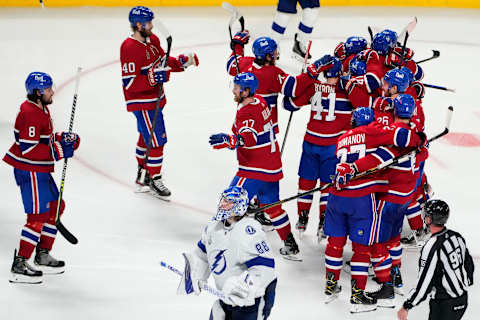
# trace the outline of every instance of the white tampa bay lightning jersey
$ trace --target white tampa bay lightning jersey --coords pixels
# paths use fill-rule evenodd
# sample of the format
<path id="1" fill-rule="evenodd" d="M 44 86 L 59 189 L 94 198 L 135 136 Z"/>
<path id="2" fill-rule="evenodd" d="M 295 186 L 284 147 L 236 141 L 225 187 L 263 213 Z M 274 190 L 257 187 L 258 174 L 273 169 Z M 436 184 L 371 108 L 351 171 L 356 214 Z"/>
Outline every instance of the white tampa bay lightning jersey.
<path id="1" fill-rule="evenodd" d="M 246 216 L 239 221 L 235 223 L 230 227 L 225 227 L 223 222 L 212 220 L 204 229 L 201 239 L 198 243 L 198 247 L 206 256 L 211 274 L 213 275 L 217 288 L 221 291 L 227 279 L 231 277 L 237 277 L 247 270 L 258 285 L 257 289 L 255 293 L 255 297 L 262 297 L 265 293 L 265 288 L 276 278 L 274 270 L 275 263 L 266 239 L 266 235 L 261 226 L 255 219 Z"/>

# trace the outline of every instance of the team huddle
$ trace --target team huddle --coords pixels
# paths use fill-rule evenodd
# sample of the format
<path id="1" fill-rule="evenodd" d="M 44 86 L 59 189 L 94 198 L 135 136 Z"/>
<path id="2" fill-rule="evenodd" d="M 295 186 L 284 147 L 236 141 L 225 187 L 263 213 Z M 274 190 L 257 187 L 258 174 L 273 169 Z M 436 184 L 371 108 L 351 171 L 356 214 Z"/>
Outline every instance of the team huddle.
<path id="1" fill-rule="evenodd" d="M 254 40 L 252 46 L 253 56 L 245 56 L 244 50 L 250 39 L 249 31 L 243 29 L 231 38 L 232 53 L 227 57 L 226 72 L 233 77 L 233 99 L 236 105 L 236 115 L 230 132 L 211 134 L 209 142 L 214 149 L 236 150 L 239 169 L 221 196 L 217 213 L 204 229 L 194 251 L 184 254 L 186 265 L 178 290 L 182 293 L 201 293 L 201 284 L 212 274 L 218 289 L 224 294 L 212 307 L 210 319 L 267 319 L 274 304 L 276 282 L 274 255 L 270 249 L 264 229 L 272 226 L 284 243 L 278 254 L 289 260 L 301 261 L 301 247 L 297 242 L 287 213 L 279 202 L 279 182 L 283 177 L 281 153 L 277 137 L 282 130 L 278 123 L 280 107 L 292 113 L 306 106 L 311 108 L 299 160 L 296 232 L 301 236 L 307 230 L 313 199 L 312 189 L 320 188 L 318 239 L 325 242 L 325 294 L 327 303 L 336 298 L 342 289 L 339 282 L 347 239 L 351 241 L 353 254 L 350 262 L 351 286 L 350 309 L 352 313 L 372 311 L 378 307 L 393 307 L 394 294 L 402 292 L 401 260 L 402 256 L 401 234 L 405 218 L 417 240 L 428 235 L 420 212 L 431 191 L 423 168 L 428 156 L 428 144 L 424 130 L 425 117 L 422 107 L 425 89 L 422 83 L 423 70 L 413 59 L 414 52 L 402 44 L 396 32 L 387 29 L 373 35 L 370 43 L 363 37 L 353 36 L 338 44 L 332 51 L 306 66 L 304 72 L 297 75 L 288 74 L 276 65 L 279 56 L 278 43 L 271 37 L 263 36 Z M 15 124 L 15 141 L 3 160 L 15 168 L 15 179 L 21 190 L 27 221 L 22 231 L 19 251 L 15 253 L 11 282 L 41 283 L 43 273 L 27 263 L 35 249 L 35 264 L 54 273 L 63 273 L 65 263 L 50 256 L 56 232 L 55 222 L 64 209 L 64 202 L 58 204 L 58 191 L 51 175 L 55 161 L 72 157 L 81 142 L 78 134 L 62 132 L 54 134 L 48 106 L 52 102 L 53 82 L 48 73 L 32 72 L 26 80 L 27 100 L 22 105 Z M 159 38 L 152 33 L 154 14 L 149 8 L 138 6 L 130 10 L 129 19 L 133 34 L 122 43 L 120 51 L 123 90 L 127 109 L 136 119 L 139 136 L 135 153 L 138 165 L 136 184 L 167 202 L 171 195 L 162 178 L 162 167 L 167 136 L 162 111 L 166 104 L 163 84 L 169 81 L 171 72 L 181 72 L 200 63 L 197 54 L 189 53 L 173 57 L 161 47 Z M 306 38 L 314 28 L 301 23 L 298 29 L 302 31 L 292 50 L 307 60 L 309 55 Z M 373 269 L 379 290 L 366 292 L 369 267 Z M 273 30 L 282 35 L 286 28 L 274 22 Z M 307 18 L 319 6 L 305 5 Z M 389 163 L 405 155 L 394 166 Z"/>

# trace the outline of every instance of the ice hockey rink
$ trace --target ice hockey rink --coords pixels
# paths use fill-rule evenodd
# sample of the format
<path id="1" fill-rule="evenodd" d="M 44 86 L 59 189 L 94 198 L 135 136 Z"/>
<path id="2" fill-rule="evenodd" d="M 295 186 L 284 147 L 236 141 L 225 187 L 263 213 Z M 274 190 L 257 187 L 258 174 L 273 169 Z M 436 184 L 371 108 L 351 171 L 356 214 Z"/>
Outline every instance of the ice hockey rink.
<path id="1" fill-rule="evenodd" d="M 134 155 L 137 136 L 135 119 L 125 108 L 120 79 L 119 46 L 129 34 L 128 8 L 16 9 L 0 9 L 0 27 L 2 31 L 0 57 L 2 108 L 0 115 L 0 150 L 3 156 L 13 141 L 13 123 L 20 104 L 25 98 L 24 80 L 29 72 L 36 70 L 51 73 L 56 83 L 55 103 L 51 107 L 56 131 L 66 130 L 70 113 L 74 88 L 72 79 L 78 66 L 83 66 L 74 129 L 82 138 L 80 149 L 69 163 L 64 195 L 68 205 L 62 221 L 79 239 L 78 246 L 71 245 L 58 234 L 52 255 L 66 261 L 67 269 L 63 275 L 45 276 L 42 285 L 16 285 L 8 283 L 14 248 L 18 246 L 20 230 L 25 221 L 20 194 L 13 177 L 13 169 L 4 163 L 0 164 L 0 319 L 207 319 L 214 297 L 206 293 L 196 296 L 176 296 L 178 277 L 160 266 L 161 259 L 183 269 L 181 253 L 194 248 L 203 227 L 215 212 L 219 194 L 230 182 L 236 171 L 235 153 L 227 150 L 213 151 L 208 144 L 209 134 L 230 131 L 235 110 L 225 64 L 230 51 L 227 25 L 230 14 L 219 8 L 153 8 L 157 19 L 161 19 L 173 35 L 172 55 L 193 51 L 199 55 L 200 66 L 172 76 L 165 86 L 168 102 L 164 112 L 169 142 L 166 147 L 164 165 L 164 181 L 173 193 L 171 202 L 167 203 L 145 194 L 133 193 L 137 166 Z M 333 51 L 336 44 L 352 35 L 361 35 L 368 38 L 367 25 L 386 27 L 399 31 L 416 15 L 419 21 L 407 44 L 415 50 L 415 59 L 430 57 L 432 48 L 442 51 L 440 59 L 422 64 L 426 75 L 423 82 L 456 88 L 455 94 L 427 88 L 424 106 L 427 119 L 427 133 L 434 134 L 442 130 L 447 106 L 454 105 L 452 135 L 432 144 L 426 171 L 436 196 L 445 199 L 451 206 L 451 217 L 448 226 L 463 234 L 479 269 L 480 246 L 479 217 L 480 106 L 478 102 L 480 39 L 480 11 L 471 9 L 405 8 L 363 8 L 323 7 L 314 32 L 312 51 L 314 58 Z M 276 300 L 270 319 L 396 319 L 396 309 L 379 309 L 372 313 L 350 315 L 349 310 L 350 283 L 348 274 L 342 273 L 343 292 L 337 300 L 327 306 L 323 302 L 325 270 L 323 256 L 325 243 L 316 244 L 315 235 L 318 222 L 318 205 L 313 205 L 308 232 L 299 243 L 303 262 L 292 262 L 275 255 L 278 280 Z M 283 159 L 285 177 L 281 182 L 281 198 L 297 193 L 297 172 L 309 107 L 295 113 Z M 271 7 L 240 8 L 253 38 L 269 33 L 275 9 Z M 279 66 L 292 73 L 298 73 L 301 66 L 290 58 L 292 38 L 298 23 L 291 21 L 286 37 L 281 43 Z M 418 252 L 409 250 L 404 256 L 403 274 L 407 292 L 415 284 Z M 480 316 L 480 287 L 477 282 L 469 291 L 469 306 L 464 319 L 475 319 Z M 428 305 L 424 303 L 411 311 L 409 319 L 427 319 Z M 293 226 L 296 221 L 296 204 L 294 200 L 285 206 Z M 289 113 L 279 109 L 282 140 Z M 269 233 L 270 244 L 277 253 L 281 243 L 276 233 Z M 57 164 L 55 176 L 59 183 L 62 164 Z M 405 298 L 396 296 L 397 307 Z"/>

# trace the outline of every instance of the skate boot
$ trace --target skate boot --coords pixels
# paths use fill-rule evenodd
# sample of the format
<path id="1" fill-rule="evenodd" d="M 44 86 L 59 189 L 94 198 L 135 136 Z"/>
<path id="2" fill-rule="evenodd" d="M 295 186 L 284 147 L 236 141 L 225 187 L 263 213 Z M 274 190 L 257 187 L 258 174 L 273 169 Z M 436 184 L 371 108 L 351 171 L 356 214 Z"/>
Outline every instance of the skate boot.
<path id="1" fill-rule="evenodd" d="M 34 260 L 35 265 L 39 267 L 43 272 L 45 274 L 60 274 L 65 272 L 65 262 L 54 258 L 50 255 L 48 250 L 38 247 L 36 249 L 36 254 Z"/>
<path id="2" fill-rule="evenodd" d="M 141 180 L 142 172 L 144 169 L 144 167 L 138 164 L 137 177 L 135 182 L 137 186 L 137 188 L 136 192 L 147 192 L 151 189 L 149 188 L 150 182 L 150 176 L 147 170 L 145 173 L 145 177 L 143 183 Z"/>
<path id="3" fill-rule="evenodd" d="M 11 269 L 11 276 L 8 282 L 15 283 L 21 283 L 38 284 L 42 283 L 43 279 L 43 275 L 42 271 L 35 269 L 29 265 L 26 258 L 17 255 L 17 251 L 15 249 L 13 263 Z"/>
<path id="4" fill-rule="evenodd" d="M 299 41 L 298 38 L 298 33 L 296 33 L 295 36 L 293 49 L 292 49 L 294 57 L 298 60 L 302 62 L 304 61 L 306 54 L 307 49 L 304 44 Z M 311 60 L 311 55 L 309 54 L 308 53 L 307 63 L 310 58 Z"/>
<path id="5" fill-rule="evenodd" d="M 395 296 L 394 289 L 392 282 L 384 282 L 386 283 L 381 283 L 381 285 L 380 289 L 374 292 L 368 292 L 368 295 L 373 298 L 377 300 L 377 303 L 379 307 L 390 308 L 395 308 L 394 301 Z"/>
<path id="6" fill-rule="evenodd" d="M 301 259 L 297 256 L 299 252 L 299 249 L 295 239 L 292 233 L 290 232 L 287 237 L 284 241 L 284 247 L 280 248 L 280 253 L 285 259 L 297 261 L 301 261 Z"/>
<path id="7" fill-rule="evenodd" d="M 296 225 L 296 229 L 301 233 L 299 234 L 305 233 L 309 218 L 309 212 L 306 210 L 302 210 L 304 211 L 301 211 L 297 222 Z"/>
<path id="8" fill-rule="evenodd" d="M 377 300 L 371 297 L 363 290 L 356 287 L 356 281 L 352 279 L 352 291 L 350 301 L 351 306 L 350 313 L 356 313 L 367 312 L 376 310 L 377 306 Z"/>
<path id="9" fill-rule="evenodd" d="M 396 293 L 403 296 L 404 295 L 403 288 L 403 282 L 399 266 L 392 266 L 391 272 L 391 276 L 394 289 L 395 293 Z"/>
<path id="10" fill-rule="evenodd" d="M 425 244 L 428 239 L 430 235 L 428 228 L 424 227 L 421 228 L 416 230 L 413 230 L 410 236 L 401 239 L 401 243 L 402 243 L 410 247 L 415 247 L 419 248 L 421 247 Z"/>
<path id="11" fill-rule="evenodd" d="M 162 180 L 162 176 L 160 174 L 160 176 L 153 178 L 150 182 L 150 188 L 153 194 L 159 198 L 162 199 L 166 200 L 165 198 L 169 197 L 171 194 L 170 190 L 164 185 Z"/>
<path id="12" fill-rule="evenodd" d="M 323 214 L 322 216 L 321 214 L 317 231 L 317 241 L 319 244 L 322 240 L 327 238 L 327 237 L 324 233 L 324 223 L 325 219 Z"/>
<path id="13" fill-rule="evenodd" d="M 334 280 L 334 275 L 332 272 L 328 272 L 327 275 L 325 290 L 324 292 L 327 297 L 325 301 L 326 305 L 338 297 L 338 295 L 341 291 L 341 286 L 338 285 L 338 280 Z"/>

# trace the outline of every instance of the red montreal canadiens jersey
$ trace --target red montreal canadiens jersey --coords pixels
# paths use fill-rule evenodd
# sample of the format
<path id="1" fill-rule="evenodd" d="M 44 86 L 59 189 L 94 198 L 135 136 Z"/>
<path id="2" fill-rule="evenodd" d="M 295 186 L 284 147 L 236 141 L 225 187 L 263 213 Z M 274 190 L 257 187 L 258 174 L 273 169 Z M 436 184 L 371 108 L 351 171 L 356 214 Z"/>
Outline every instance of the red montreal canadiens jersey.
<path id="1" fill-rule="evenodd" d="M 120 50 L 120 59 L 122 70 L 122 76 L 123 90 L 127 107 L 127 111 L 150 110 L 155 109 L 156 102 L 158 99 L 159 85 L 151 86 L 147 77 L 148 71 L 159 57 L 162 57 L 166 54 L 160 45 L 160 41 L 156 35 L 152 35 L 147 39 L 145 43 L 137 40 L 132 37 L 127 38 L 122 44 Z M 179 72 L 184 70 L 177 58 L 169 57 L 168 65 L 171 69 L 170 72 Z M 163 93 L 159 106 L 164 107 L 166 103 L 165 95 Z"/>
<path id="2" fill-rule="evenodd" d="M 352 77 L 348 82 L 345 87 L 346 93 L 349 100 L 354 108 L 363 107 L 367 107 L 371 106 L 373 102 L 376 97 L 381 96 L 381 89 L 379 88 L 372 92 L 369 86 L 369 82 L 367 79 L 367 74 L 362 76 Z"/>
<path id="3" fill-rule="evenodd" d="M 278 181 L 283 177 L 281 157 L 278 145 L 273 127 L 273 123 L 271 111 L 265 100 L 260 95 L 254 95 L 254 102 L 246 105 L 238 104 L 235 121 L 232 130 L 235 135 L 241 135 L 244 145 L 237 148 L 237 157 L 239 165 L 237 176 L 271 182 Z"/>
<path id="4" fill-rule="evenodd" d="M 367 126 L 361 126 L 348 131 L 338 139 L 336 154 L 340 162 L 353 163 L 359 159 L 363 158 L 369 154 L 376 151 L 378 147 L 390 145 L 394 145 L 400 147 L 412 147 L 419 144 L 419 138 L 409 129 L 401 127 L 390 126 L 384 127 L 374 122 Z M 362 178 L 352 180 L 345 185 L 340 191 L 335 188 L 331 188 L 330 193 L 346 197 L 361 197 L 376 192 L 388 192 L 388 180 L 377 173 L 366 176 Z M 377 159 L 382 162 L 391 159 L 386 157 Z"/>
<path id="5" fill-rule="evenodd" d="M 14 127 L 14 135 L 15 141 L 6 154 L 3 159 L 7 163 L 16 168 L 21 170 L 39 172 L 54 172 L 54 160 L 50 145 L 52 137 L 53 127 L 48 107 L 42 107 L 31 101 L 27 100 L 20 107 L 20 111 L 17 116 Z"/>
<path id="6" fill-rule="evenodd" d="M 407 158 L 396 165 L 392 165 L 378 173 L 377 178 L 380 180 L 388 180 L 388 186 L 386 192 L 377 193 L 378 199 L 399 204 L 404 204 L 408 202 L 414 192 L 416 181 L 414 172 L 415 160 L 415 155 Z M 356 161 L 355 164 L 360 173 L 369 169 L 374 168 L 383 163 L 398 156 L 405 154 L 413 149 L 401 148 L 393 146 L 381 146 L 374 152 Z M 401 128 L 410 130 L 409 125 L 401 122 L 396 122 L 388 126 L 394 130 Z"/>
<path id="7" fill-rule="evenodd" d="M 332 85 L 318 81 L 316 81 L 313 85 L 309 86 L 299 97 L 284 99 L 284 107 L 291 111 L 300 108 L 302 105 L 311 104 L 311 112 L 304 140 L 313 144 L 322 146 L 335 145 L 339 137 L 351 128 L 351 115 L 353 111 L 352 105 L 339 85 Z"/>
<path id="8" fill-rule="evenodd" d="M 279 133 L 278 124 L 277 100 L 280 93 L 290 97 L 298 95 L 309 85 L 314 81 L 307 74 L 303 73 L 295 77 L 285 73 L 283 70 L 276 66 L 260 66 L 254 62 L 255 58 L 253 57 L 243 57 L 243 49 L 237 47 L 236 51 L 240 72 L 248 72 L 252 73 L 258 78 L 259 86 L 256 93 L 265 99 L 272 111 L 272 118 L 275 132 Z M 227 62 L 227 70 L 230 75 L 235 76 L 237 72 L 235 57 L 234 53 L 232 53 Z"/>

